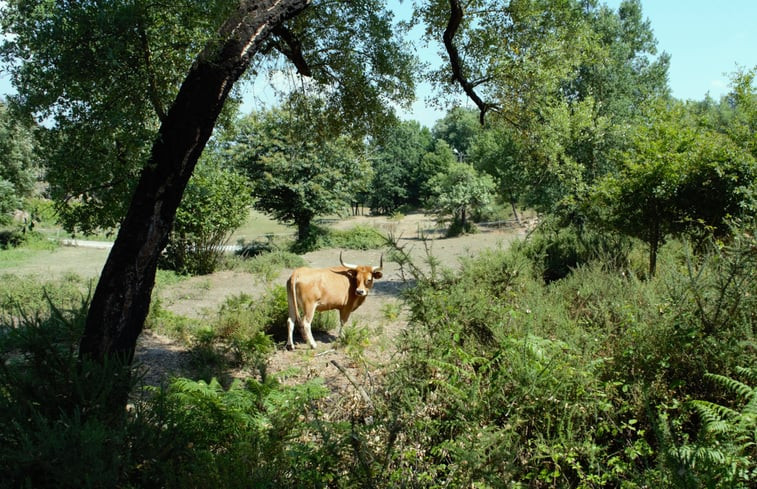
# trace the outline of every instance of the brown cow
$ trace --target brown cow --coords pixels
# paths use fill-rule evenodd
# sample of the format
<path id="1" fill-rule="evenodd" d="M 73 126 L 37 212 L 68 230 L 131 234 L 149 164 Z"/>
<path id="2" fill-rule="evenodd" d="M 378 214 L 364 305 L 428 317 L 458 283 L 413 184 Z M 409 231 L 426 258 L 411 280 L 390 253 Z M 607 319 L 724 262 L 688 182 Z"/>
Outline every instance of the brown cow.
<path id="1" fill-rule="evenodd" d="M 289 312 L 287 323 L 288 331 L 287 349 L 294 350 L 293 334 L 295 322 L 299 325 L 302 336 L 312 348 L 316 348 L 316 343 L 312 335 L 311 326 L 315 311 L 322 311 L 338 309 L 340 314 L 340 334 L 352 311 L 356 310 L 365 300 L 376 279 L 382 278 L 383 258 L 382 254 L 379 266 L 360 266 L 344 263 L 340 252 L 340 267 L 316 269 L 302 267 L 294 270 L 287 282 L 287 293 Z M 303 309 L 304 317 L 300 317 L 299 308 Z"/>

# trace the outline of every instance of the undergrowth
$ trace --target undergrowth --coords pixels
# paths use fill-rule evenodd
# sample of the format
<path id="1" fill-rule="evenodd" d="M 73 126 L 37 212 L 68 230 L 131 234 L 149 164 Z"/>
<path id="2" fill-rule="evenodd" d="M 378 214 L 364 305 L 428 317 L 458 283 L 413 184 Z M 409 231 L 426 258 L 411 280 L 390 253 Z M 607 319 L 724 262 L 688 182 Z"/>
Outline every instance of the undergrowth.
<path id="1" fill-rule="evenodd" d="M 625 259 L 610 266 L 599 255 L 571 265 L 565 276 L 545 283 L 544 260 L 521 249 L 489 251 L 461 262 L 460 272 L 440 269 L 415 277 L 404 298 L 409 324 L 397 340 L 397 351 L 365 396 L 370 401 L 357 408 L 342 408 L 318 380 L 290 386 L 265 370 L 271 329 L 285 327 L 286 301 L 282 289 L 273 289 L 263 297 L 234 296 L 213 316 L 191 326 L 193 341 L 210 344 L 214 355 L 258 369 L 246 382 L 179 378 L 134 400 L 134 408 L 114 422 L 111 411 L 104 408 L 113 371 L 77 365 L 75 347 L 86 305 L 66 311 L 53 307 L 2 325 L 0 384 L 0 466 L 6 487 L 432 487 L 624 487 L 754 487 L 757 476 L 755 428 L 755 323 L 757 311 L 757 242 L 750 228 L 698 255 L 683 242 L 664 248 L 655 278 L 634 273 L 632 248 Z M 368 328 L 354 328 L 348 341 L 358 357 Z"/>

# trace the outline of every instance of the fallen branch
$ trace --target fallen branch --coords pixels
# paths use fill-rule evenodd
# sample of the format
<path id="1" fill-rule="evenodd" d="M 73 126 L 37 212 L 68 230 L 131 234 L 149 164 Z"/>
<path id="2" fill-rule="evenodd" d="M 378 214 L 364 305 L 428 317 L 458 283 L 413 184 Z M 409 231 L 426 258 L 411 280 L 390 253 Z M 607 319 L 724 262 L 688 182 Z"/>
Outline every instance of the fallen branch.
<path id="1" fill-rule="evenodd" d="M 332 359 L 330 362 L 342 373 L 353 386 L 360 394 L 365 403 L 370 406 L 371 409 L 375 409 L 371 399 L 365 390 L 359 385 L 357 383 L 353 377 L 348 373 L 344 367 L 339 364 L 336 360 Z"/>

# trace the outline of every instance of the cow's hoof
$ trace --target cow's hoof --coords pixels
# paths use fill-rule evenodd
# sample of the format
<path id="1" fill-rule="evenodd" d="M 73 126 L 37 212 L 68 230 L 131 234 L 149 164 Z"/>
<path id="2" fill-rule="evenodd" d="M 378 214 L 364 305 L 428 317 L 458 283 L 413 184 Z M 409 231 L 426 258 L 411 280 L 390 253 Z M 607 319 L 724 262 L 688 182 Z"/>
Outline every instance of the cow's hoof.
<path id="1" fill-rule="evenodd" d="M 293 351 L 294 349 L 294 345 L 292 344 L 287 344 L 286 346 L 286 350 Z"/>
<path id="2" fill-rule="evenodd" d="M 317 344 L 314 342 L 312 343 L 310 343 L 310 345 L 311 349 L 315 349 L 317 348 Z"/>

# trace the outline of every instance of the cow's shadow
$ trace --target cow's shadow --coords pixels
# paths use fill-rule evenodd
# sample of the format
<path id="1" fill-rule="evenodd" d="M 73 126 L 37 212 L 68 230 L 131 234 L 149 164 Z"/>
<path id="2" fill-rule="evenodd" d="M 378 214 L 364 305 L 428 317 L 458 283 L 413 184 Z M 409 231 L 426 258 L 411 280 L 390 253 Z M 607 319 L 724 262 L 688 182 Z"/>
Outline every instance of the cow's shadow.
<path id="1" fill-rule="evenodd" d="M 338 325 L 336 331 L 312 330 L 313 336 L 317 343 L 321 344 L 331 344 L 336 342 L 338 338 Z M 276 344 L 282 349 L 286 349 L 286 344 L 288 337 L 287 326 L 285 324 L 275 328 L 269 333 Z M 299 327 L 295 327 L 293 337 L 296 348 L 309 348 L 301 335 Z M 324 313 L 315 313 L 319 315 Z"/>

